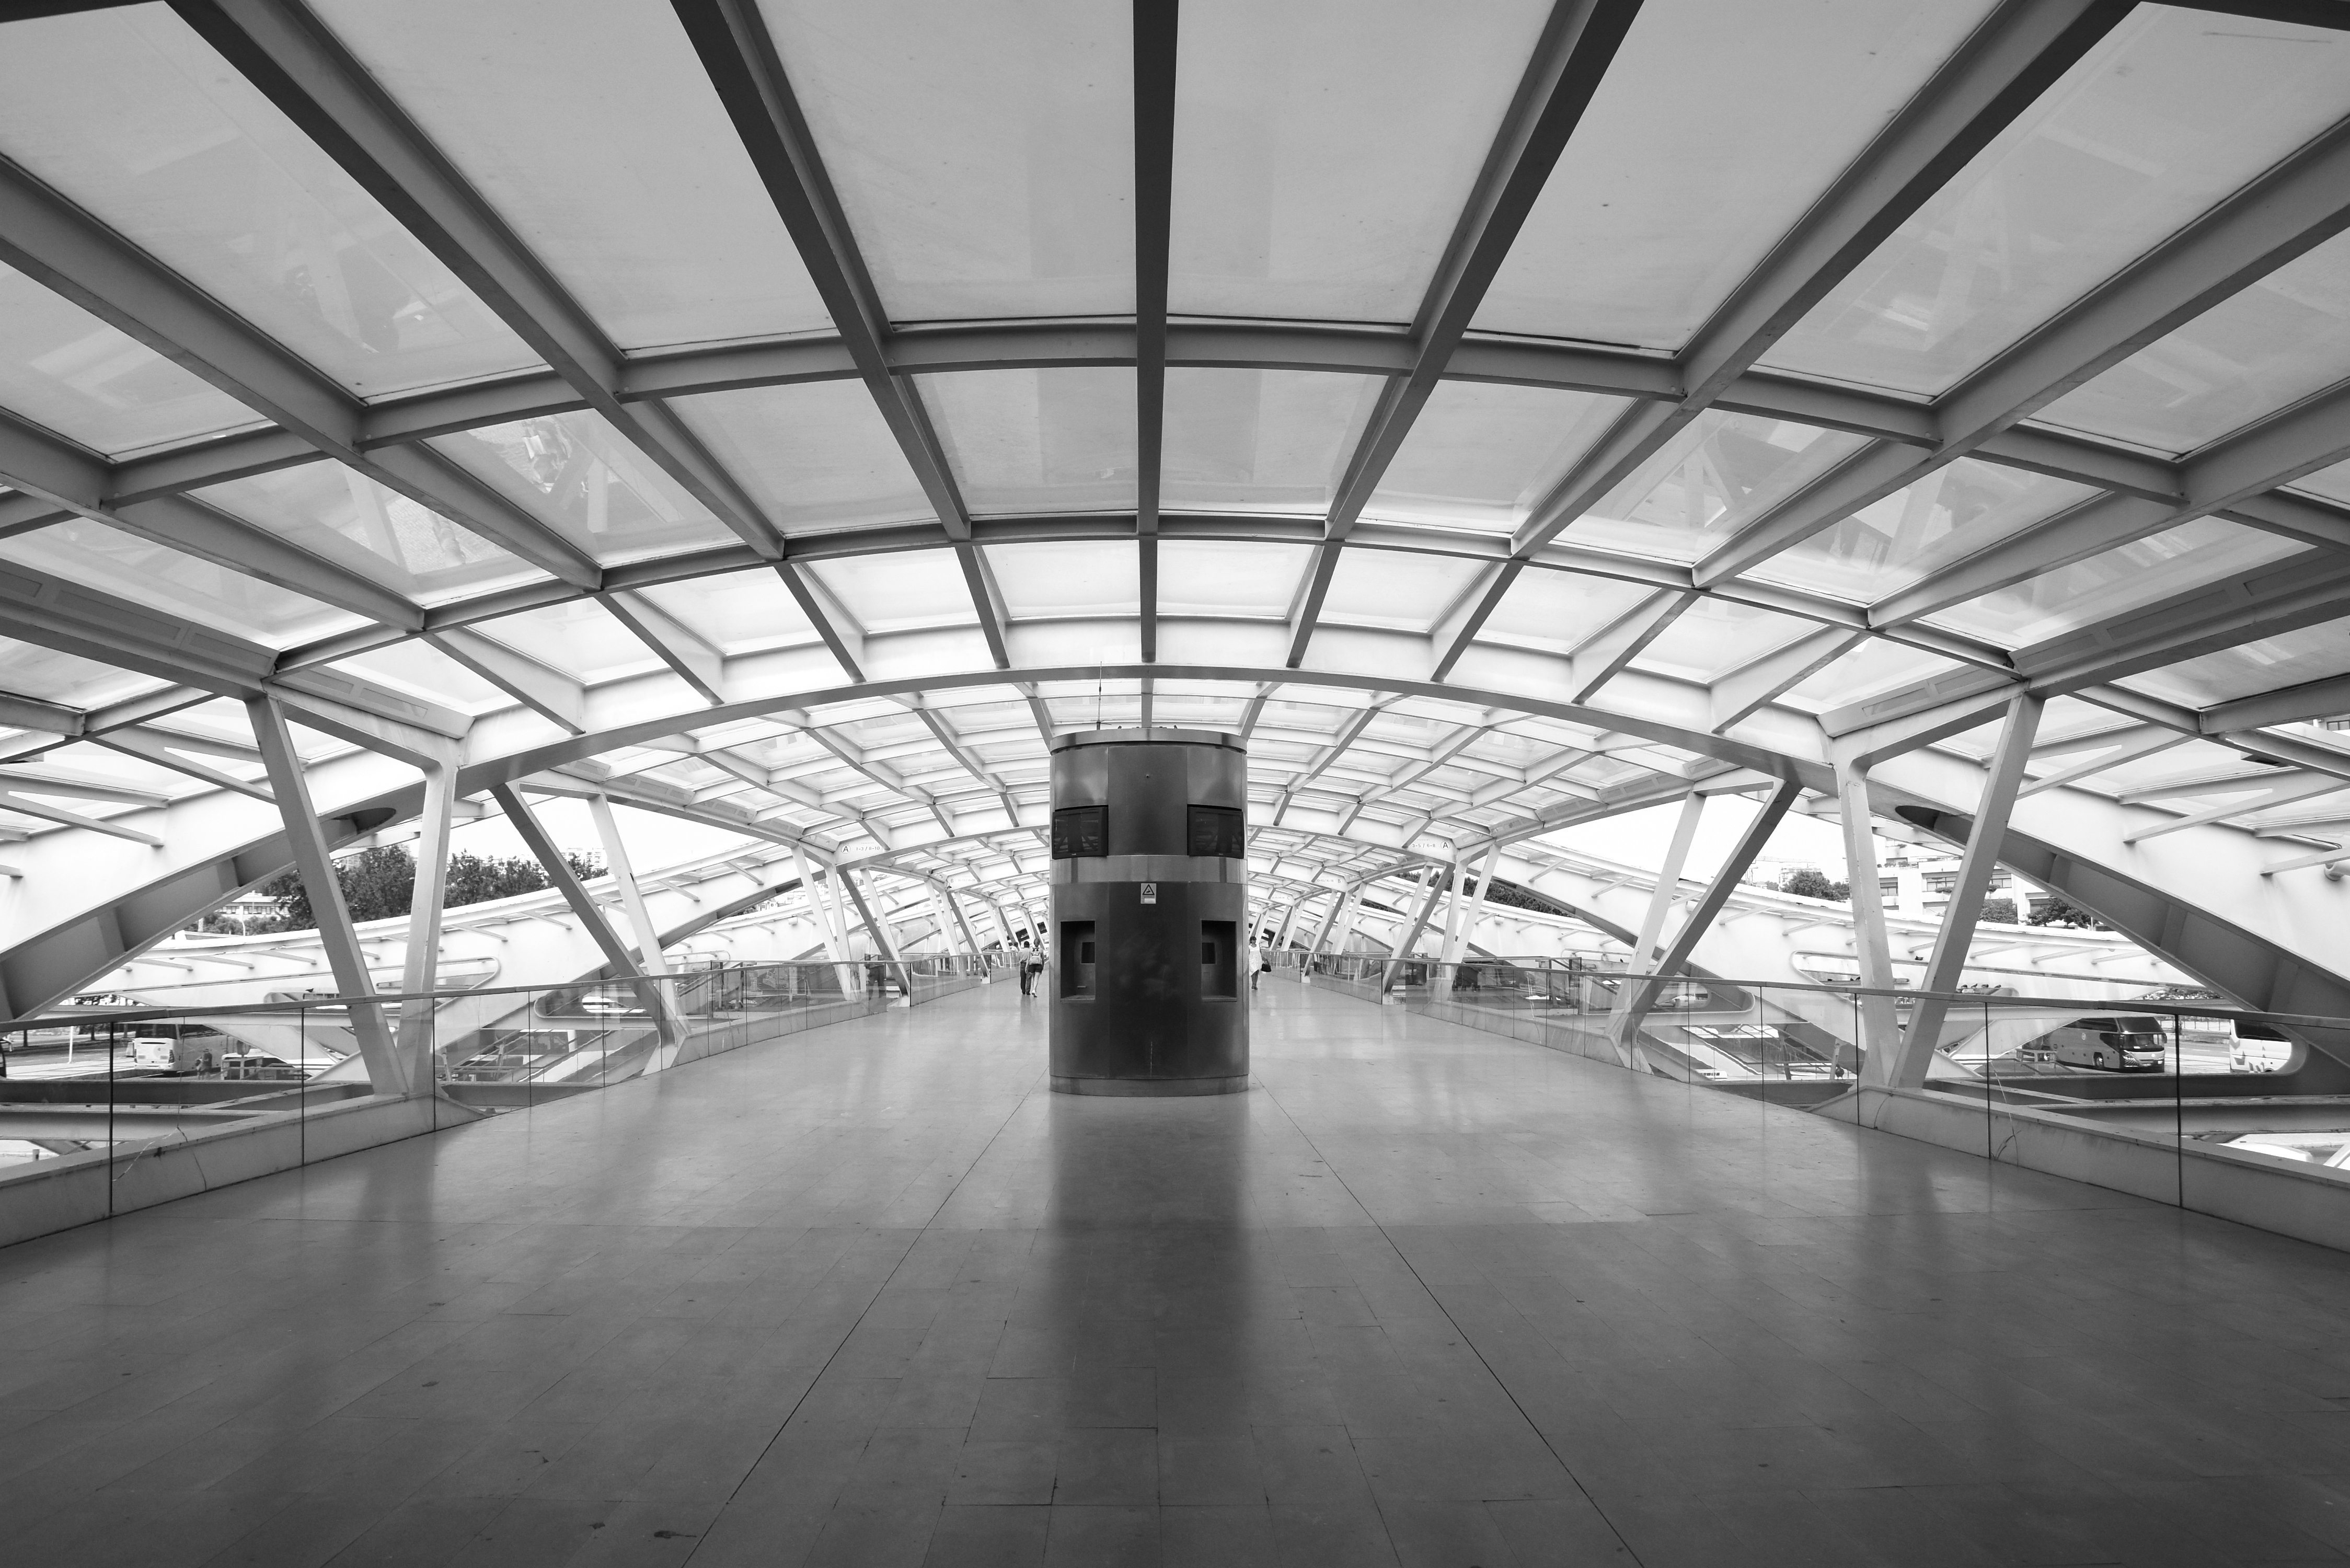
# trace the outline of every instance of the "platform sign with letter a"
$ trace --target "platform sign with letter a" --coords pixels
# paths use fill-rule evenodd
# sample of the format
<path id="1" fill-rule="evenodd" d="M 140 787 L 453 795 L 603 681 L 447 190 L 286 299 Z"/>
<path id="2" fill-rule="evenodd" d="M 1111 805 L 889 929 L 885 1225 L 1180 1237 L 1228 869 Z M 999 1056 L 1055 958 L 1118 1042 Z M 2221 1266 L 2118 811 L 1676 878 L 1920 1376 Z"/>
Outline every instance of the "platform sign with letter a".
<path id="1" fill-rule="evenodd" d="M 1158 901 L 1158 885 L 1154 882 L 1144 882 L 1140 884 L 1140 903 L 1144 905 L 1155 905 Z"/>

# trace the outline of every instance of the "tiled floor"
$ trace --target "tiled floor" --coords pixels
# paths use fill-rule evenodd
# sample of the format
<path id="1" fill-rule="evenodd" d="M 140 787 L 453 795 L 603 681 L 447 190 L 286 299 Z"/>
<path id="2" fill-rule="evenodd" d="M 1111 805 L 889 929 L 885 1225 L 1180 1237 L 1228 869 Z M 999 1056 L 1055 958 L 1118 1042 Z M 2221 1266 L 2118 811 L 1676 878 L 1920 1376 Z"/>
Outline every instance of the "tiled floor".
<path id="1" fill-rule="evenodd" d="M 1336 1564 L 2192 1563 L 2329 1560 L 2350 1553 L 2350 1258 L 2096 1190 L 1272 982 L 1256 1000 L 1256 1093 L 1158 1103 L 1045 1094 L 1041 1011 L 1008 985 L 714 1059 L 651 1082 L 270 1179 L 0 1253 L 0 1559 L 11 1563 Z"/>

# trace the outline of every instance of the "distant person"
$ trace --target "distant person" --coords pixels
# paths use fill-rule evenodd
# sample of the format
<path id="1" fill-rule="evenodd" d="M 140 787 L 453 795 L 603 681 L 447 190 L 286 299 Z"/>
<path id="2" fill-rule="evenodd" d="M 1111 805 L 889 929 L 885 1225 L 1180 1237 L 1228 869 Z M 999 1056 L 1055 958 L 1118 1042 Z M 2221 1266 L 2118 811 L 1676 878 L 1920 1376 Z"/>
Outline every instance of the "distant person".
<path id="1" fill-rule="evenodd" d="M 1021 963 L 1021 985 L 1024 997 L 1035 994 L 1045 969 L 1045 958 L 1040 947 L 1032 946 L 1026 949 Z"/>
<path id="2" fill-rule="evenodd" d="M 1248 965 L 1250 971 L 1252 991 L 1256 990 L 1262 974 L 1270 965 L 1261 934 L 1253 940 L 1248 950 Z"/>

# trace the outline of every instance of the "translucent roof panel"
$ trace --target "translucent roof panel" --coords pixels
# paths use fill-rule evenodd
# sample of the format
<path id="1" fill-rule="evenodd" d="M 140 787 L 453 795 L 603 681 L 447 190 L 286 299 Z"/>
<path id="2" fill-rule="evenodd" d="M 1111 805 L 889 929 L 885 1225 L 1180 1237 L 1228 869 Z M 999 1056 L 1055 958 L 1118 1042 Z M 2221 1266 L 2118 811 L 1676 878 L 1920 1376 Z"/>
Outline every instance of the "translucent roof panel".
<path id="1" fill-rule="evenodd" d="M 1136 384 L 1133 371 L 1120 369 L 1043 369 L 957 372 L 917 379 L 968 506 L 977 514 L 1131 510 L 1136 506 Z"/>
<path id="2" fill-rule="evenodd" d="M 1935 615 L 1930 623 L 2008 648 L 2027 647 L 2118 614 L 2217 581 L 2306 549 L 2300 542 L 2213 518 L 2202 518 L 2060 568 Z"/>
<path id="3" fill-rule="evenodd" d="M 2293 482 L 2288 489 L 2350 507 L 2350 462 L 2344 462 L 2318 470 Z"/>
<path id="4" fill-rule="evenodd" d="M 501 587 L 546 579 L 549 574 L 339 462 L 325 460 L 207 486 L 192 493 L 192 498 L 257 525 L 317 556 L 360 574 L 418 603 L 438 603 Z"/>
<path id="5" fill-rule="evenodd" d="M 1627 400 L 1567 390 L 1459 381 L 1441 382 L 1424 405 L 1365 510 L 1366 516 L 1506 535 L 1514 531 L 1554 483 L 1604 435 L 1631 405 Z"/>
<path id="6" fill-rule="evenodd" d="M 1991 7 L 1984 1 L 1839 0 L 1799 6 L 1766 6 L 1747 0 L 1647 0 L 1474 318 L 1478 328 L 1679 349 Z"/>
<path id="7" fill-rule="evenodd" d="M 95 708 L 123 700 L 161 685 L 154 678 L 36 645 L 0 637 L 0 692 L 78 708 Z"/>
<path id="8" fill-rule="evenodd" d="M 604 566 L 655 555 L 734 542 L 736 536 L 686 489 L 626 438 L 600 413 L 578 410 L 486 426 L 432 439 L 427 443 L 502 494 Z"/>
<path id="9" fill-rule="evenodd" d="M 591 683 L 667 669 L 666 664 L 594 598 L 585 597 L 474 623 L 472 629 L 577 680 Z"/>
<path id="10" fill-rule="evenodd" d="M 1130 617 L 1139 614 L 1139 559 L 1137 546 L 1126 542 L 1100 541 L 997 545 L 983 549 L 1008 611 L 1017 619 L 1111 616 Z"/>
<path id="11" fill-rule="evenodd" d="M 2041 410 L 2037 422 L 2129 442 L 2171 455 L 2188 452 L 2350 377 L 2350 235 L 2338 235 L 2275 271 Z"/>
<path id="12" fill-rule="evenodd" d="M 620 347 L 634 350 L 828 328 L 829 318 L 673 10 L 660 0 L 409 0 L 391 6 L 366 0 L 321 0 L 317 12 Z"/>
<path id="13" fill-rule="evenodd" d="M 773 571 L 764 568 L 646 587 L 636 591 L 728 656 L 806 644 L 815 639 L 816 633 L 793 595 Z"/>
<path id="14" fill-rule="evenodd" d="M 864 630 L 878 633 L 976 624 L 977 618 L 969 585 L 953 551 L 937 548 L 817 561 L 809 566 Z"/>
<path id="15" fill-rule="evenodd" d="M 2127 678 L 2126 685 L 2169 701 L 2199 708 L 2350 673 L 2350 618 L 2260 639 L 2183 662 Z M 2344 700 L 2339 711 L 2350 713 L 2350 700 Z"/>
<path id="16" fill-rule="evenodd" d="M 1539 0 L 1491 0 L 1466 7 L 1414 0 L 1313 0 L 1271 6 L 1253 0 L 1194 0 L 1183 6 L 1179 32 L 1169 307 L 1176 314 L 1410 322 L 1431 280 L 1550 9 Z"/>
<path id="17" fill-rule="evenodd" d="M 1858 602 L 1874 602 L 2101 493 L 2086 485 L 1967 457 L 1958 460 L 1750 569 L 1743 576 L 1808 589 Z"/>
<path id="18" fill-rule="evenodd" d="M 1321 609 L 1321 620 L 1424 633 L 1478 579 L 1488 565 L 1482 561 L 1419 553 L 1356 547 L 1341 552 Z"/>
<path id="19" fill-rule="evenodd" d="M 1315 551 L 1307 545 L 1169 539 L 1159 545 L 1158 597 L 1160 615 L 1240 616 L 1277 618 L 1286 614 Z"/>
<path id="20" fill-rule="evenodd" d="M 1648 587 L 1576 573 L 1531 568 L 1519 574 L 1479 633 L 1481 637 L 1560 653 L 1570 653 L 1657 592 Z"/>
<path id="21" fill-rule="evenodd" d="M 1765 365 L 1912 393 L 1939 394 L 2332 124 L 2350 96 L 2350 33 L 2165 6 L 2140 5 L 1772 348 Z"/>
<path id="22" fill-rule="evenodd" d="M 329 668 L 344 670 L 424 700 L 475 713 L 513 707 L 515 700 L 499 688 L 421 639 L 412 639 L 333 661 Z"/>
<path id="23" fill-rule="evenodd" d="M 1820 629 L 1818 623 L 1719 597 L 1704 597 L 1692 602 L 1645 647 L 1634 661 L 1639 668 L 1707 683 L 1737 667 Z"/>
<path id="24" fill-rule="evenodd" d="M 934 519 L 932 508 L 868 389 L 858 381 L 838 380 L 722 392 L 672 400 L 670 405 L 764 511 L 768 520 L 787 535 Z"/>
<path id="25" fill-rule="evenodd" d="M 537 358 L 449 270 L 164 5 L 146 5 L 14 23 L 0 58 L 0 151 L 356 393 L 372 399 L 534 367 Z"/>
<path id="26" fill-rule="evenodd" d="M 1709 410 L 1698 415 L 1566 531 L 1567 543 L 1691 562 L 1778 504 L 1867 447 L 1867 438 L 1764 417 Z"/>
<path id="27" fill-rule="evenodd" d="M 272 647 L 285 647 L 315 639 L 363 624 L 358 616 L 101 523 L 76 518 L 0 540 L 0 558 L 128 599 L 136 604 Z"/>
<path id="28" fill-rule="evenodd" d="M 1820 712 L 1857 702 L 1925 680 L 1955 673 L 1963 668 L 1958 661 L 1891 640 L 1869 639 L 1856 646 L 1783 695 L 1780 701 L 1801 710 Z"/>
<path id="29" fill-rule="evenodd" d="M 918 0 L 874 0 L 846 6 L 821 0 L 759 0 L 759 5 L 889 316 L 899 321 L 1133 312 L 1133 56 L 1128 8 L 1075 0 L 966 0 L 946 6 Z"/>
<path id="30" fill-rule="evenodd" d="M 248 408 L 156 352 L 5 264 L 0 264 L 0 410 L 113 458 L 265 423 Z"/>
<path id="31" fill-rule="evenodd" d="M 1385 385 L 1382 378 L 1274 370 L 1176 369 L 1166 373 L 1161 491 L 1162 510 L 1321 514 L 1328 510 L 1336 487 Z"/>

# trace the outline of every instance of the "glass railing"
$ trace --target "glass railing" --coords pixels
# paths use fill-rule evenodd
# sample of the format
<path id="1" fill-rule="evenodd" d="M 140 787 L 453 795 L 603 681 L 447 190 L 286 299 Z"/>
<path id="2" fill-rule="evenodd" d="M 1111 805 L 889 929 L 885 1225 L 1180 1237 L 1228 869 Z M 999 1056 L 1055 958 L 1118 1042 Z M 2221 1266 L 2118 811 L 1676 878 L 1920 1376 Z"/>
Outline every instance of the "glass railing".
<path id="1" fill-rule="evenodd" d="M 1453 964 L 1356 955 L 1308 957 L 1294 950 L 1274 961 L 1285 977 L 1710 1091 L 1709 1099 L 1735 1120 L 1735 1102 L 1848 1113 L 1857 1088 L 1880 1086 L 1868 1066 L 1877 1049 L 1901 1050 L 1920 1028 L 1933 1030 L 1929 1051 L 1906 1056 L 1908 1085 L 1896 1105 L 1872 1104 L 1865 1120 L 2012 1163 L 2059 1169 L 2064 1135 L 2095 1131 L 2112 1140 L 2077 1173 L 2140 1195 L 2198 1208 L 2196 1188 L 2225 1174 L 2198 1155 L 2350 1185 L 2350 1021 L 2232 1009 L 2208 994 L 2136 982 L 2068 981 L 2065 996 L 1983 988 L 1938 995 L 1821 983 L 1801 984 L 1700 977 L 1635 978 L 1625 968 L 1575 959 L 1482 960 Z"/>
<path id="2" fill-rule="evenodd" d="M 412 1131 L 530 1109 L 716 1054 L 897 1006 L 922 1004 L 1010 972 L 1003 959 L 932 954 L 895 961 L 729 964 L 685 969 L 660 979 L 380 996 L 355 1003 L 334 996 L 264 993 L 262 1000 L 194 1007 L 83 1006 L 0 1025 L 0 1184 L 101 1160 L 130 1179 L 141 1158 L 234 1132 L 293 1127 L 296 1164 L 364 1146 L 354 1113 L 382 1106 L 376 1079 L 390 1074 Z"/>

